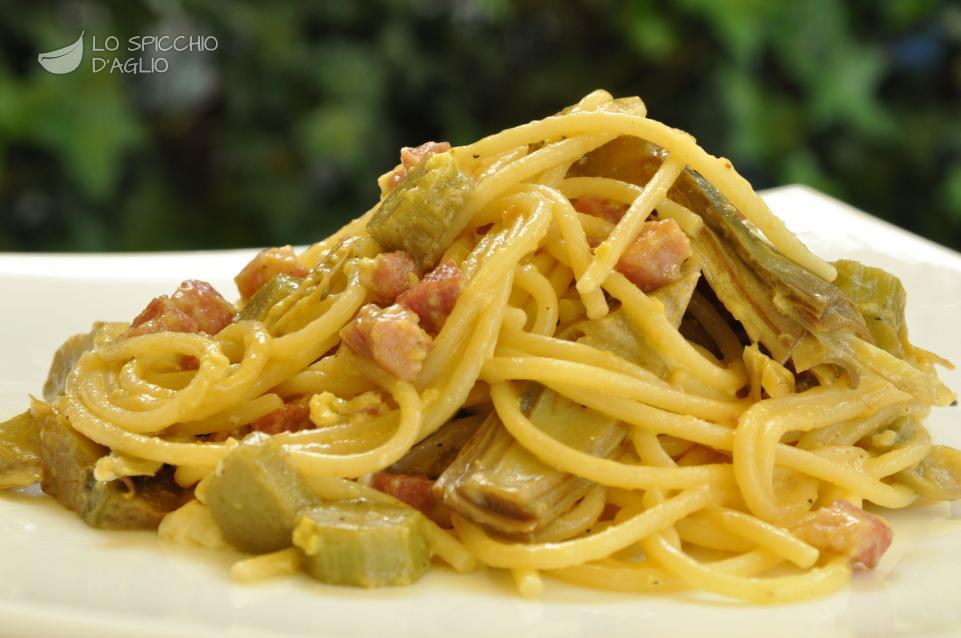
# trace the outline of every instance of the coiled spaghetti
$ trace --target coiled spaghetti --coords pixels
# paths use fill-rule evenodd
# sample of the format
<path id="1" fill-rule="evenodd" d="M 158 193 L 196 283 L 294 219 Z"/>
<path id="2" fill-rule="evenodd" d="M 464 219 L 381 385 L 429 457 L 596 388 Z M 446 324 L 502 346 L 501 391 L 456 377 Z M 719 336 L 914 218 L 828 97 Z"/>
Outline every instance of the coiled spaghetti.
<path id="1" fill-rule="evenodd" d="M 873 356 L 876 366 L 826 356 L 805 375 L 792 360 L 777 360 L 740 327 L 738 310 L 708 297 L 701 287 L 673 311 L 663 298 L 634 284 L 618 267 L 646 222 L 671 219 L 692 241 L 706 230 L 704 217 L 670 195 L 683 171 L 695 171 L 732 205 L 771 249 L 824 283 L 834 280 L 837 269 L 809 252 L 725 160 L 708 155 L 689 135 L 648 118 L 640 101 L 625 106 L 598 90 L 564 113 L 520 126 L 448 151 L 474 183 L 458 214 L 465 221 L 438 261 L 456 264 L 466 282 L 413 379 L 401 379 L 341 344 L 341 332 L 373 296 L 361 266 L 384 251 L 366 230 L 376 208 L 297 256 L 300 266 L 326 278 L 324 290 L 270 310 L 278 322 L 240 321 L 214 335 L 165 332 L 108 340 L 80 358 L 56 407 L 77 431 L 118 454 L 176 467 L 180 484 L 192 486 L 209 474 L 237 443 L 229 434 L 277 409 L 294 396 L 308 397 L 313 428 L 275 434 L 309 484 L 324 498 L 387 498 L 361 480 L 402 460 L 414 445 L 466 413 L 497 419 L 517 443 L 552 470 L 586 479 L 591 486 L 579 500 L 542 529 L 523 539 L 504 535 L 455 510 L 450 528 L 429 527 L 433 550 L 458 570 L 471 570 L 476 562 L 512 570 L 522 594 L 538 594 L 541 573 L 589 587 L 644 592 L 694 588 L 755 602 L 787 601 L 822 595 L 846 584 L 852 561 L 801 531 L 811 514 L 841 499 L 855 506 L 907 507 L 918 495 L 900 476 L 919 467 L 933 450 L 920 421 L 931 405 L 950 399 L 923 356 L 895 361 L 862 336 L 833 332 L 822 343 L 851 343 L 843 352 Z M 563 443 L 532 422 L 522 395 L 533 386 L 627 428 L 625 441 L 603 458 Z M 579 175 L 570 168 L 597 149 L 624 137 L 641 138 L 661 150 L 660 163 L 643 184 L 608 175 Z M 579 326 L 611 316 L 616 310 L 659 363 L 654 366 L 577 338 Z M 617 221 L 584 214 L 573 204 L 587 197 L 626 206 Z M 331 409 L 363 396 L 375 396 L 377 414 Z M 687 274 L 697 281 L 702 256 L 696 249 Z M 194 357 L 196 370 L 174 370 L 178 357 Z M 291 570 L 290 553 L 278 557 L 278 571 Z M 890 430 L 891 446 L 867 443 Z M 237 571 L 270 570 L 270 559 Z"/>

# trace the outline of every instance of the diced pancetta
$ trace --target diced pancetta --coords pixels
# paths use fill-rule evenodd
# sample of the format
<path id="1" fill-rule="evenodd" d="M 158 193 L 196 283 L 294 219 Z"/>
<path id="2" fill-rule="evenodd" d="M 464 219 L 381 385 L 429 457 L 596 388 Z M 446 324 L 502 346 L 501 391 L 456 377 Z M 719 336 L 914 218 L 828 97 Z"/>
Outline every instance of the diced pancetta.
<path id="1" fill-rule="evenodd" d="M 405 250 L 379 254 L 374 260 L 372 265 L 366 274 L 367 282 L 375 301 L 382 305 L 392 304 L 396 298 L 417 283 L 418 269 L 412 257 Z"/>
<path id="2" fill-rule="evenodd" d="M 636 239 L 625 251 L 615 268 L 644 291 L 650 291 L 675 281 L 680 277 L 682 264 L 691 254 L 690 241 L 673 219 L 644 222 L 641 232 Z"/>
<path id="3" fill-rule="evenodd" d="M 592 196 L 584 196 L 576 199 L 573 203 L 573 207 L 579 212 L 604 219 L 615 224 L 622 218 L 627 206 L 618 202 L 605 198 Z"/>
<path id="4" fill-rule="evenodd" d="M 216 334 L 233 320 L 233 308 L 209 283 L 196 280 L 187 280 L 169 297 L 165 295 L 153 299 L 147 306 L 133 321 L 130 328 L 124 336 L 129 337 L 165 331 Z"/>
<path id="5" fill-rule="evenodd" d="M 452 310 L 464 286 L 463 274 L 454 262 L 448 262 L 439 266 L 426 275 L 422 280 L 397 298 L 397 303 L 415 312 L 420 319 L 420 323 L 428 332 L 437 333 Z"/>
<path id="6" fill-rule="evenodd" d="M 795 528 L 796 534 L 803 540 L 821 549 L 848 556 L 853 565 L 873 569 L 892 542 L 893 532 L 881 517 L 874 515 L 843 500 L 835 500 L 831 506 L 819 509 Z"/>
<path id="7" fill-rule="evenodd" d="M 418 316 L 408 308 L 395 304 L 386 308 L 381 308 L 373 304 L 367 304 L 360 309 L 356 317 L 341 330 L 340 335 L 343 342 L 349 349 L 359 356 L 371 359 L 387 372 L 403 380 L 411 381 L 416 377 L 432 345 L 432 338 L 418 324 Z"/>
<path id="8" fill-rule="evenodd" d="M 378 472 L 372 475 L 371 486 L 384 493 L 391 495 L 425 514 L 430 514 L 435 507 L 437 503 L 432 490 L 434 481 L 421 474 L 397 474 L 385 472 Z"/>
<path id="9" fill-rule="evenodd" d="M 233 320 L 234 310 L 231 304 L 224 299 L 208 282 L 197 280 L 188 280 L 183 282 L 170 298 L 179 309 L 193 318 L 197 323 L 200 331 L 210 334 L 216 334 Z"/>
<path id="10" fill-rule="evenodd" d="M 194 319 L 179 309 L 167 295 L 163 295 L 150 301 L 144 310 L 132 321 L 130 328 L 124 336 L 129 337 L 166 331 L 194 333 L 199 331 L 199 326 Z"/>
<path id="11" fill-rule="evenodd" d="M 251 431 L 258 431 L 273 435 L 283 432 L 293 432 L 313 428 L 313 424 L 310 420 L 308 406 L 299 402 L 291 402 L 264 416 L 251 424 Z"/>
<path id="12" fill-rule="evenodd" d="M 308 270 L 299 263 L 295 252 L 291 245 L 280 247 L 275 247 L 262 250 L 242 269 L 234 279 L 242 298 L 246 300 L 252 296 L 265 284 L 278 274 L 285 274 L 297 277 L 302 277 L 308 275 Z"/>

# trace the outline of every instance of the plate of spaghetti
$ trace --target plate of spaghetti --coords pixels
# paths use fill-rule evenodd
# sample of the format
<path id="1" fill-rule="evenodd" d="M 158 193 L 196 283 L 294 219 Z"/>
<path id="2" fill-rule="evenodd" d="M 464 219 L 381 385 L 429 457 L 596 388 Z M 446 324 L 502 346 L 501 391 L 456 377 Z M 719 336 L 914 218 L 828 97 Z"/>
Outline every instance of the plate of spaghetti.
<path id="1" fill-rule="evenodd" d="M 961 382 L 950 361 L 961 359 L 961 256 L 799 186 L 757 194 L 728 161 L 703 150 L 690 135 L 648 117 L 643 101 L 596 91 L 558 113 L 460 146 L 431 142 L 401 150 L 400 163 L 380 177 L 380 200 L 333 235 L 300 248 L 143 255 L 0 255 L 0 288 L 9 305 L 0 391 L 0 609 L 14 635 L 369 635 L 514 635 L 681 635 L 708 630 L 753 635 L 950 635 L 961 623 L 952 592 L 961 566 L 961 455 L 956 392 Z"/>

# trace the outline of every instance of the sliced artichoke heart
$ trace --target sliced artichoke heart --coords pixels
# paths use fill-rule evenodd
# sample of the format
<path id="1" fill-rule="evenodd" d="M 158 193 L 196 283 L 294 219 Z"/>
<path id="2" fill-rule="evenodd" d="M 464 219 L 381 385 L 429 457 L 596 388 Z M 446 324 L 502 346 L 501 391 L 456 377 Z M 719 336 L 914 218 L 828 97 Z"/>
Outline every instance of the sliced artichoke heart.
<path id="1" fill-rule="evenodd" d="M 472 179 L 462 171 L 452 153 L 446 152 L 433 155 L 420 163 L 392 190 L 385 197 L 367 224 L 367 230 L 385 251 L 405 250 L 423 268 L 429 268 L 437 262 L 443 252 L 470 221 L 460 214 L 473 187 Z"/>

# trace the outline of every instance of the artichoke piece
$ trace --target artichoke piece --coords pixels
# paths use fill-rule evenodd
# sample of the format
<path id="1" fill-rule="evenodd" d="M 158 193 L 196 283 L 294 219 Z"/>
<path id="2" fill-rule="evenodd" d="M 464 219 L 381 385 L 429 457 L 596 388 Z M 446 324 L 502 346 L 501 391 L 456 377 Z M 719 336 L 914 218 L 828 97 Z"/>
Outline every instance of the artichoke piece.
<path id="1" fill-rule="evenodd" d="M 839 273 L 834 283 L 857 304 L 875 344 L 898 358 L 905 358 L 905 351 L 902 339 L 905 329 L 905 315 L 906 293 L 900 280 L 895 276 L 879 268 L 869 267 L 852 260 L 840 260 L 833 263 Z"/>
<path id="2" fill-rule="evenodd" d="M 279 296 L 275 303 L 270 306 L 262 320 L 272 336 L 277 336 L 298 330 L 317 317 L 316 310 L 319 302 L 327 298 L 338 279 L 342 278 L 344 264 L 353 257 L 372 257 L 380 251 L 375 240 L 365 236 L 344 238 L 323 255 L 312 270 L 283 296 Z"/>
<path id="3" fill-rule="evenodd" d="M 576 326 L 582 335 L 577 341 L 600 350 L 611 352 L 621 358 L 648 369 L 662 379 L 666 379 L 670 372 L 670 366 L 645 337 L 643 333 L 637 331 L 630 320 L 620 308 L 599 319 L 586 321 Z"/>
<path id="4" fill-rule="evenodd" d="M 710 228 L 704 227 L 691 240 L 694 253 L 702 259 L 701 266 L 704 276 L 720 301 L 736 319 L 742 323 L 751 339 L 763 343 L 776 360 L 783 363 L 789 358 L 794 345 L 804 334 L 804 328 L 796 321 L 782 314 L 773 304 L 773 291 L 740 256 L 737 252 Z M 662 151 L 652 144 L 636 138 L 620 137 L 590 153 L 572 167 L 570 173 L 574 175 L 609 177 L 641 185 L 649 181 L 661 164 Z M 688 172 L 683 172 L 669 194 L 673 199 Z M 711 205 L 711 199 L 704 199 L 691 209 L 695 213 L 703 213 L 698 209 Z M 692 205 L 691 197 L 683 197 L 685 205 Z M 685 180 L 689 191 L 690 182 Z"/>
<path id="5" fill-rule="evenodd" d="M 536 532 L 570 507 L 583 496 L 592 484 L 589 480 L 559 471 L 543 463 L 513 439 L 493 413 L 468 442 L 452 465 L 439 478 L 434 489 L 447 506 L 474 521 L 506 534 L 522 537 Z M 626 436 L 626 430 L 613 420 L 577 404 L 549 390 L 544 390 L 534 400 L 528 416 L 533 424 L 566 445 L 599 457 L 610 457 Z"/>
<path id="6" fill-rule="evenodd" d="M 573 164 L 569 172 L 570 176 L 606 177 L 641 185 L 649 181 L 660 166 L 663 157 L 657 153 L 658 147 L 634 137 L 621 136 L 592 151 Z"/>
<path id="7" fill-rule="evenodd" d="M 265 433 L 256 432 L 249 435 L 228 455 L 221 461 L 210 481 L 205 500 L 215 521 L 228 542 L 242 551 L 259 554 L 273 552 L 290 546 L 290 536 L 301 510 L 313 504 L 316 498 L 292 464 L 282 446 Z"/>
<path id="8" fill-rule="evenodd" d="M 457 457 L 438 479 L 433 489 L 446 506 L 476 522 L 504 534 L 522 538 L 530 538 L 585 495 L 593 482 L 547 466 L 515 441 L 493 413 L 466 443 Z M 521 407 L 533 424 L 568 446 L 599 457 L 611 457 L 619 447 L 627 432 L 624 426 L 609 418 L 545 389 L 539 392 L 525 392 Z M 577 341 L 609 352 L 643 366 L 664 377 L 670 373 L 668 365 L 634 328 L 620 309 L 601 319 L 585 321 L 577 327 L 581 335 Z M 669 321 L 677 326 L 694 290 L 699 276 L 695 265 L 680 280 L 653 293 L 663 304 Z"/>
<path id="9" fill-rule="evenodd" d="M 790 358 L 795 347 L 806 334 L 804 327 L 796 320 L 780 312 L 774 303 L 772 290 L 738 255 L 734 250 L 709 228 L 704 228 L 691 240 L 694 251 L 703 258 L 703 273 L 716 297 L 733 317 L 740 322 L 751 340 L 763 344 L 775 360 L 783 364 Z"/>
<path id="10" fill-rule="evenodd" d="M 857 307 L 841 290 L 788 259 L 758 235 L 714 186 L 693 170 L 685 169 L 668 193 L 669 197 L 702 217 L 706 226 L 691 240 L 695 251 L 704 260 L 703 269 L 705 277 L 720 301 L 743 326 L 752 340 L 761 342 L 779 363 L 787 361 L 795 344 L 808 332 L 817 335 L 833 333 L 852 333 L 868 340 L 872 338 Z M 610 177 L 638 184 L 646 184 L 657 170 L 666 155 L 664 150 L 648 142 L 632 137 L 620 137 L 592 152 L 572 167 L 571 174 Z"/>
<path id="11" fill-rule="evenodd" d="M 91 350 L 103 339 L 113 337 L 127 329 L 129 324 L 122 322 L 98 322 L 94 323 L 90 332 L 75 335 L 66 340 L 58 349 L 55 354 L 43 388 L 43 397 L 48 402 L 52 402 L 59 396 L 64 393 L 66 379 L 69 373 L 84 352 Z"/>
<path id="12" fill-rule="evenodd" d="M 660 301 L 664 309 L 666 319 L 675 327 L 679 326 L 696 289 L 701 276 L 701 263 L 698 258 L 693 257 L 686 260 L 682 266 L 680 278 L 673 282 L 662 286 L 651 292 L 650 296 Z"/>
<path id="13" fill-rule="evenodd" d="M 95 324 L 92 331 L 87 333 L 74 335 L 66 340 L 55 353 L 43 390 L 43 396 L 46 401 L 51 402 L 64 392 L 65 384 L 67 376 L 82 354 L 94 347 L 94 337 L 99 325 Z"/>
<path id="14" fill-rule="evenodd" d="M 64 392 L 66 379 L 69 373 L 84 352 L 91 350 L 94 346 L 95 325 L 94 330 L 88 333 L 75 335 L 66 340 L 55 353 L 43 390 L 43 396 L 46 401 L 51 402 Z"/>
<path id="15" fill-rule="evenodd" d="M 29 486 L 40 480 L 41 473 L 39 424 L 29 410 L 0 424 L 0 489 Z"/>
<path id="16" fill-rule="evenodd" d="M 576 327 L 581 334 L 578 341 L 595 348 L 607 351 L 647 369 L 664 379 L 668 378 L 670 367 L 659 352 L 647 340 L 643 334 L 638 332 L 622 310 L 618 309 L 600 319 L 584 321 Z M 686 260 L 682 270 L 682 276 L 676 281 L 660 287 L 649 295 L 661 302 L 667 319 L 674 327 L 678 327 L 690 302 L 700 278 L 700 263 L 697 258 Z"/>
<path id="17" fill-rule="evenodd" d="M 154 477 L 129 477 L 133 490 L 128 489 L 121 481 L 102 482 L 94 480 L 90 489 L 87 508 L 81 515 L 84 521 L 93 527 L 111 529 L 156 529 L 166 514 L 179 508 L 190 498 L 189 492 L 178 486 L 174 480 L 173 467 L 163 467 Z"/>
<path id="18" fill-rule="evenodd" d="M 96 461 L 108 453 L 108 449 L 92 441 L 70 427 L 65 418 L 51 410 L 41 418 L 40 440 L 41 444 L 41 455 L 44 471 L 41 486 L 44 492 L 56 498 L 64 507 L 77 512 L 84 518 L 84 513 L 88 508 L 92 490 L 93 471 Z"/>
<path id="19" fill-rule="evenodd" d="M 396 474 L 422 474 L 431 479 L 436 479 L 451 463 L 468 440 L 478 428 L 483 416 L 470 416 L 450 421 L 428 437 L 410 449 L 399 461 L 387 468 L 388 472 Z"/>
<path id="20" fill-rule="evenodd" d="M 167 513 L 176 509 L 189 499 L 189 493 L 176 485 L 171 468 L 165 468 L 153 477 L 138 477 L 122 481 L 97 481 L 94 477 L 94 467 L 97 460 L 107 454 L 108 449 L 85 437 L 70 426 L 66 419 L 48 408 L 47 413 L 40 417 L 40 451 L 43 467 L 41 486 L 44 492 L 54 497 L 65 507 L 78 513 L 82 520 L 92 527 L 108 529 L 155 529 Z"/>
<path id="21" fill-rule="evenodd" d="M 237 321 L 249 320 L 264 321 L 273 307 L 284 298 L 298 290 L 302 279 L 285 274 L 278 274 L 259 289 L 239 312 L 236 317 Z"/>
<path id="22" fill-rule="evenodd" d="M 418 580 L 430 566 L 431 552 L 423 527 L 423 516 L 407 506 L 358 500 L 328 503 L 304 510 L 292 534 L 293 542 L 305 554 L 304 567 L 311 576 L 324 583 L 371 588 L 375 587 L 408 585 Z"/>
<path id="23" fill-rule="evenodd" d="M 771 299 L 775 308 L 783 314 L 799 323 L 812 333 L 849 332 L 870 339 L 867 328 L 856 305 L 836 286 L 822 279 L 784 256 L 752 229 L 739 213 L 717 190 L 714 186 L 694 170 L 685 169 L 669 193 L 670 197 L 701 216 L 710 229 L 736 251 L 741 258 L 771 290 Z M 654 153 L 663 154 L 658 148 Z"/>
<path id="24" fill-rule="evenodd" d="M 469 220 L 460 214 L 473 186 L 471 178 L 461 170 L 450 151 L 433 155 L 420 163 L 385 197 L 367 224 L 368 233 L 380 244 L 384 251 L 405 250 L 424 269 L 433 266 L 447 247 L 462 230 Z"/>
<path id="25" fill-rule="evenodd" d="M 771 289 L 773 304 L 780 312 L 796 321 L 814 334 L 837 332 L 852 333 L 870 340 L 870 335 L 857 307 L 839 288 L 789 260 L 763 239 L 744 221 L 736 209 L 702 176 L 692 170 L 685 170 L 669 193 L 674 200 L 702 216 L 707 226 L 736 250 L 739 255 Z"/>
<path id="26" fill-rule="evenodd" d="M 946 446 L 937 445 L 932 447 L 926 458 L 914 468 L 901 471 L 896 475 L 898 480 L 906 485 L 923 498 L 940 501 L 945 500 L 951 501 L 961 499 L 961 452 L 953 448 Z"/>

